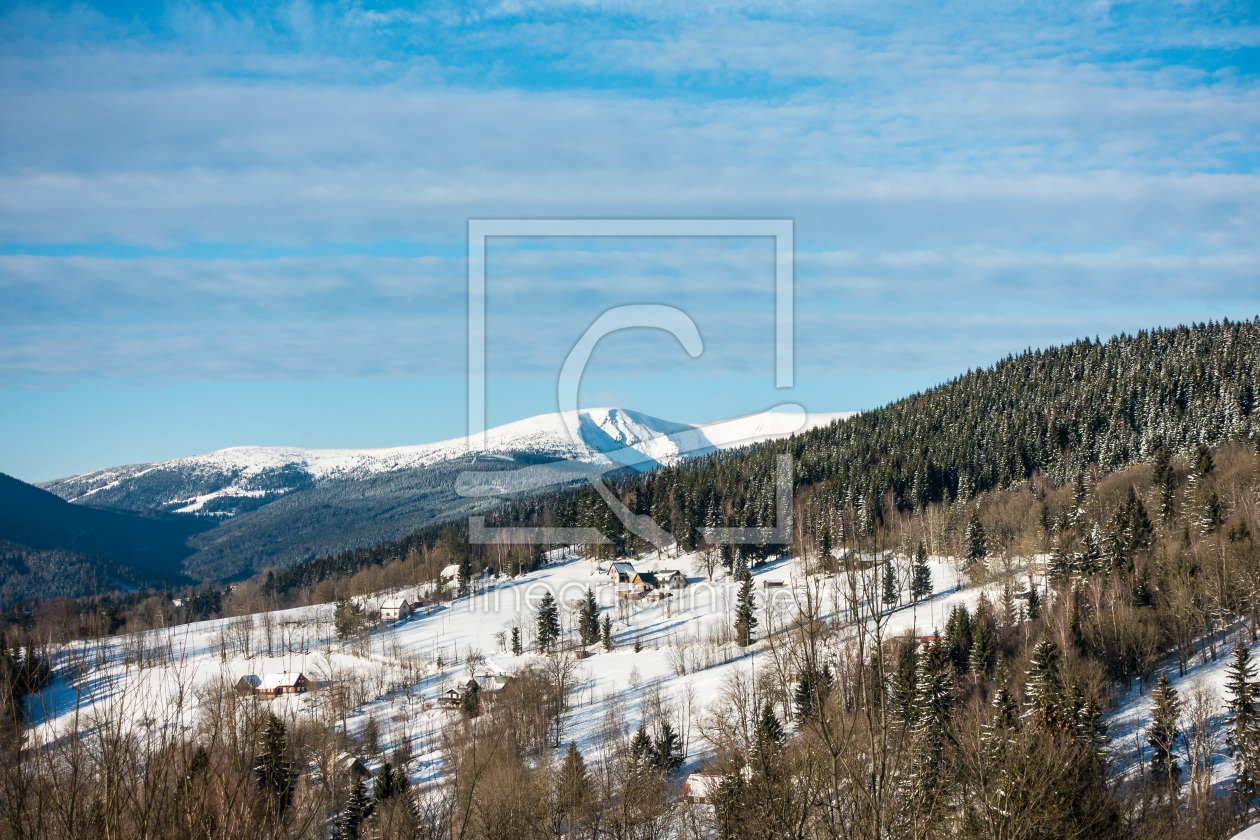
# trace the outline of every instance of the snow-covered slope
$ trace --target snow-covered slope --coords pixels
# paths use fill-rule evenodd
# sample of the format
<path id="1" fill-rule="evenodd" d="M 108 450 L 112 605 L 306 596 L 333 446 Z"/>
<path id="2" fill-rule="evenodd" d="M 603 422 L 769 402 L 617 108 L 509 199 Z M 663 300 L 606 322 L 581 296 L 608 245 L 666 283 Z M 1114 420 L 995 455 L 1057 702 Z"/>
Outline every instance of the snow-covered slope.
<path id="1" fill-rule="evenodd" d="M 259 506 L 270 499 L 315 482 L 360 480 L 380 474 L 419 469 L 475 453 L 468 437 L 427 444 L 375 449 L 308 449 L 289 447 L 242 446 L 162 462 L 108 468 L 45 483 L 39 486 L 72 502 L 226 515 Z M 782 437 L 850 415 L 772 411 L 701 426 L 677 423 L 621 408 L 597 408 L 530 418 L 487 430 L 483 454 L 549 460 L 569 459 L 595 464 L 622 464 L 642 468 L 672 463 L 682 458 Z M 578 429 L 577 441 L 568 430 L 569 426 Z"/>
<path id="2" fill-rule="evenodd" d="M 736 647 L 731 628 L 737 583 L 720 570 L 712 583 L 704 577 L 697 554 L 640 556 L 633 562 L 642 570 L 678 569 L 688 576 L 689 586 L 664 599 L 619 599 L 602 567 L 567 549 L 556 549 L 549 565 L 518 578 L 476 578 L 473 594 L 373 631 L 369 645 L 346 644 L 336 639 L 331 603 L 271 613 L 269 623 L 260 616 L 203 622 L 144 633 L 140 639 L 120 637 L 101 644 L 75 642 L 55 650 L 56 682 L 31 708 L 37 726 L 31 737 L 53 739 L 92 725 L 93 713 L 122 715 L 125 728 L 147 719 L 191 725 L 217 691 L 227 691 L 241 676 L 300 672 L 320 684 L 361 678 L 366 698 L 345 720 L 351 734 L 361 735 L 370 714 L 381 727 L 382 758 L 406 738 L 416 758 L 407 768 L 412 783 L 423 786 L 445 771 L 441 737 L 458 714 L 435 703 L 438 695 L 468 679 L 467 660 L 481 661 L 476 672 L 508 674 L 544 658 L 532 649 L 537 600 L 545 590 L 562 605 L 564 646 L 574 641 L 568 608 L 591 588 L 604 614 L 612 618 L 613 651 L 596 648 L 581 663 L 577 692 L 564 719 L 563 742 L 573 740 L 590 761 L 608 744 L 608 709 L 620 708 L 631 731 L 657 707 L 650 698 L 660 696 L 686 746 L 687 768 L 693 770 L 712 752 L 698 723 L 734 677 L 753 679 L 768 659 L 764 640 L 754 650 Z M 973 606 L 983 589 L 957 589 L 958 573 L 950 557 L 929 560 L 937 595 L 889 614 L 884 634 L 924 635 L 943 628 L 954 606 Z M 760 615 L 776 614 L 779 627 L 807 583 L 800 562 L 782 557 L 754 570 Z M 300 717 L 327 716 L 330 694 L 318 691 L 271 700 L 270 708 Z M 124 651 L 140 647 L 171 651 L 166 667 L 138 668 Z M 844 596 L 832 596 L 836 579 L 810 578 L 827 621 Z M 428 591 L 411 589 L 377 593 L 362 600 L 369 607 Z M 520 627 L 527 653 L 513 657 L 506 642 L 512 626 Z M 846 639 L 839 638 L 820 655 L 840 658 Z M 779 584 L 769 606 L 765 599 L 765 583 Z"/>

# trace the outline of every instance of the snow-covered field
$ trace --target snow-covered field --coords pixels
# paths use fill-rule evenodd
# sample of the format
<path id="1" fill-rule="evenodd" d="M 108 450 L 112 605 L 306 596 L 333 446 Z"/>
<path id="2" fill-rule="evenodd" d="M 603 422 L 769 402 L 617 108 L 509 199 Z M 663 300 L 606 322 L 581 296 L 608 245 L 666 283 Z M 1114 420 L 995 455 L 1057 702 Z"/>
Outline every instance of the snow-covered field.
<path id="1" fill-rule="evenodd" d="M 376 628 L 364 643 L 341 643 L 334 636 L 331 604 L 241 618 L 217 620 L 111 640 L 108 645 L 76 644 L 61 652 L 55 683 L 36 707 L 36 737 L 53 738 L 92 727 L 95 714 L 114 708 L 135 724 L 191 726 L 199 708 L 247 674 L 266 675 L 300 671 L 323 688 L 270 701 L 276 710 L 295 715 L 331 715 L 329 684 L 354 685 L 353 710 L 346 722 L 351 733 L 361 732 L 370 714 L 378 721 L 384 753 L 403 737 L 410 739 L 415 757 L 412 780 L 422 783 L 440 771 L 439 735 L 456 713 L 435 703 L 438 694 L 468 679 L 467 658 L 480 655 L 475 671 L 508 674 L 538 658 L 536 653 L 510 654 L 510 624 L 519 621 L 527 647 L 532 641 L 535 609 L 544 592 L 555 594 L 567 636 L 574 622 L 570 606 L 590 587 L 613 622 L 615 649 L 609 653 L 597 646 L 579 665 L 580 683 L 565 719 L 564 741 L 574 740 L 585 753 L 598 747 L 610 704 L 615 704 L 632 728 L 648 714 L 648 703 L 662 697 L 687 742 L 689 765 L 695 767 L 707 754 L 699 723 L 728 678 L 737 673 L 753 674 L 771 663 L 763 643 L 747 651 L 725 641 L 733 621 L 737 585 L 728 579 L 708 583 L 689 554 L 656 562 L 654 554 L 635 562 L 638 570 L 680 569 L 691 583 L 667 599 L 619 600 L 609 579 L 596 564 L 571 553 L 557 552 L 550 565 L 516 579 L 479 580 L 477 592 L 397 623 Z M 955 604 L 973 606 L 981 590 L 956 588 L 959 578 L 951 562 L 935 558 L 931 564 L 936 596 L 893 612 L 886 632 L 891 636 L 915 628 L 921 636 L 943 626 Z M 790 608 L 794 587 L 802 585 L 799 564 L 785 557 L 754 569 L 762 636 L 766 626 L 765 581 L 784 583 L 771 597 L 776 609 Z M 827 593 L 822 600 L 825 615 L 843 607 Z M 264 619 L 272 624 L 272 652 L 267 656 Z M 245 626 L 251 627 L 249 656 L 241 650 Z M 137 651 L 148 651 L 145 667 L 136 664 Z M 368 601 L 382 602 L 400 593 L 382 593 Z"/>

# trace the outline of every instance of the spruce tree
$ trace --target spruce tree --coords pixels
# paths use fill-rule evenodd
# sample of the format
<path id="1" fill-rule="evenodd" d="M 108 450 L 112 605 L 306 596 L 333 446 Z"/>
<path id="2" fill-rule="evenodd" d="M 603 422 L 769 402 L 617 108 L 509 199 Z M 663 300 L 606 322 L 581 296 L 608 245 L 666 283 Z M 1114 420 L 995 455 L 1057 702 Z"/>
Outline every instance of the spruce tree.
<path id="1" fill-rule="evenodd" d="M 599 608 L 592 590 L 589 586 L 579 609 L 579 634 L 584 648 L 598 641 L 600 633 Z"/>
<path id="2" fill-rule="evenodd" d="M 919 662 L 916 690 L 917 700 L 915 712 L 910 770 L 906 780 L 907 791 L 921 815 L 930 820 L 932 812 L 948 799 L 947 795 L 950 778 L 947 765 L 951 744 L 949 725 L 953 704 L 953 682 L 946 649 L 937 633 Z"/>
<path id="3" fill-rule="evenodd" d="M 374 716 L 369 714 L 365 724 L 364 735 L 364 750 L 370 756 L 375 756 L 379 750 L 379 727 Z"/>
<path id="4" fill-rule="evenodd" d="M 673 773 L 681 767 L 685 760 L 681 738 L 672 728 L 668 721 L 661 721 L 659 733 L 653 744 L 653 757 L 655 765 L 667 773 Z"/>
<path id="5" fill-rule="evenodd" d="M 912 724 L 915 718 L 918 701 L 917 691 L 918 653 L 916 645 L 913 641 L 906 641 L 899 645 L 897 663 L 892 680 L 891 695 L 893 716 L 904 725 L 908 726 Z"/>
<path id="6" fill-rule="evenodd" d="M 1039 591 L 1035 580 L 1030 577 L 1029 582 L 1028 609 L 1028 617 L 1030 621 L 1035 621 L 1039 617 L 1041 600 Z"/>
<path id="7" fill-rule="evenodd" d="M 1166 674 L 1161 674 L 1152 693 L 1153 709 L 1153 719 L 1148 731 L 1148 743 L 1154 748 L 1149 771 L 1158 783 L 1171 787 L 1179 780 L 1180 772 L 1174 753 L 1176 739 L 1181 733 L 1179 726 L 1181 706 L 1177 691 L 1170 683 Z"/>
<path id="8" fill-rule="evenodd" d="M 1220 530 L 1223 520 L 1222 509 L 1220 499 L 1217 490 L 1213 489 L 1209 492 L 1203 508 L 1202 525 L 1203 530 L 1208 533 L 1215 533 Z"/>
<path id="9" fill-rule="evenodd" d="M 613 648 L 612 625 L 611 616 L 605 613 L 601 626 L 601 640 L 603 649 L 607 652 L 611 652 Z"/>
<path id="10" fill-rule="evenodd" d="M 958 672 L 965 672 L 968 668 L 972 638 L 972 624 L 969 612 L 965 606 L 960 605 L 954 607 L 947 623 L 945 641 L 948 657 Z"/>
<path id="11" fill-rule="evenodd" d="M 558 610 L 553 596 L 549 591 L 544 593 L 539 605 L 537 620 L 537 634 L 539 649 L 545 652 L 549 652 L 558 639 L 560 632 Z"/>
<path id="12" fill-rule="evenodd" d="M 402 769 L 395 771 L 390 761 L 386 759 L 376 777 L 373 787 L 373 801 L 378 804 L 386 801 L 404 792 L 407 787 L 406 777 Z"/>
<path id="13" fill-rule="evenodd" d="M 774 711 L 772 703 L 767 700 L 764 704 L 757 728 L 757 743 L 764 745 L 763 750 L 772 746 L 776 747 L 782 743 L 784 738 L 784 733 L 782 725 Z"/>
<path id="14" fill-rule="evenodd" d="M 570 742 L 556 782 L 556 807 L 561 818 L 570 821 L 581 816 L 585 812 L 590 796 L 590 783 L 585 762 L 575 743 Z"/>
<path id="15" fill-rule="evenodd" d="M 1208 477 L 1214 470 L 1214 461 L 1210 447 L 1205 443 L 1199 443 L 1196 450 L 1194 471 L 1197 478 L 1201 480 Z"/>
<path id="16" fill-rule="evenodd" d="M 899 600 L 900 593 L 895 570 L 890 559 L 885 562 L 885 566 L 883 578 L 883 598 L 884 606 L 888 608 L 895 607 Z"/>
<path id="17" fill-rule="evenodd" d="M 911 599 L 916 603 L 923 598 L 931 596 L 933 590 L 930 567 L 928 565 L 928 554 L 925 546 L 921 541 L 916 550 L 913 563 L 910 590 Z"/>
<path id="18" fill-rule="evenodd" d="M 1166 522 L 1170 522 L 1175 514 L 1175 506 L 1176 484 L 1175 473 L 1171 465 L 1169 451 L 1162 446 L 1157 452 L 1152 477 L 1152 485 L 1156 487 L 1158 491 L 1160 517 Z"/>
<path id="19" fill-rule="evenodd" d="M 460 707 L 464 714 L 471 719 L 480 716 L 480 688 L 478 683 L 474 680 L 470 680 L 460 700 Z"/>
<path id="20" fill-rule="evenodd" d="M 978 676 L 987 676 L 993 667 L 994 655 L 994 644 L 987 620 L 983 615 L 977 614 L 973 627 L 972 640 L 969 659 L 969 670 Z"/>
<path id="21" fill-rule="evenodd" d="M 357 840 L 360 835 L 360 829 L 364 821 L 370 816 L 372 809 L 372 804 L 369 799 L 362 780 L 356 780 L 352 789 L 350 798 L 347 802 L 337 822 L 334 838 L 338 840 Z"/>
<path id="22" fill-rule="evenodd" d="M 742 648 L 750 645 L 754 638 L 753 634 L 758 622 L 755 612 L 755 600 L 753 579 L 749 570 L 744 567 L 738 593 L 735 618 L 735 629 L 737 637 L 737 642 Z"/>
<path id="23" fill-rule="evenodd" d="M 1260 705 L 1258 701 L 1260 687 L 1257 683 L 1255 669 L 1250 660 L 1250 649 L 1241 643 L 1234 651 L 1233 660 L 1227 669 L 1225 689 L 1228 716 L 1227 746 L 1236 768 L 1235 790 L 1245 803 L 1260 804 Z"/>
<path id="24" fill-rule="evenodd" d="M 1027 714 L 1038 729 L 1049 731 L 1063 728 L 1063 689 L 1059 667 L 1060 651 L 1047 631 L 1038 642 L 1034 649 L 1025 690 L 1025 695 L 1029 708 Z"/>
<path id="25" fill-rule="evenodd" d="M 268 798 L 273 812 L 277 818 L 282 817 L 290 803 L 297 778 L 296 765 L 290 760 L 284 725 L 275 714 L 269 712 L 260 739 L 259 749 L 254 765 L 254 775 L 264 795 Z"/>
<path id="26" fill-rule="evenodd" d="M 514 656 L 518 656 L 522 655 L 523 649 L 521 639 L 521 633 L 519 625 L 511 627 L 511 651 Z"/>
<path id="27" fill-rule="evenodd" d="M 973 510 L 972 514 L 964 533 L 965 555 L 969 562 L 977 562 L 984 559 L 987 553 L 987 535 L 978 514 L 978 510 Z"/>
<path id="28" fill-rule="evenodd" d="M 656 766 L 657 762 L 656 752 L 651 738 L 647 731 L 646 725 L 642 723 L 631 740 L 629 754 L 632 765 L 639 769 L 648 766 Z"/>
<path id="29" fill-rule="evenodd" d="M 832 686 L 833 679 L 829 665 L 825 665 L 820 669 L 809 665 L 803 669 L 794 694 L 794 700 L 798 719 L 803 721 L 817 718 Z"/>
<path id="30" fill-rule="evenodd" d="M 466 596 L 470 590 L 472 572 L 471 559 L 466 555 L 462 555 L 458 565 L 458 593 L 460 597 Z"/>

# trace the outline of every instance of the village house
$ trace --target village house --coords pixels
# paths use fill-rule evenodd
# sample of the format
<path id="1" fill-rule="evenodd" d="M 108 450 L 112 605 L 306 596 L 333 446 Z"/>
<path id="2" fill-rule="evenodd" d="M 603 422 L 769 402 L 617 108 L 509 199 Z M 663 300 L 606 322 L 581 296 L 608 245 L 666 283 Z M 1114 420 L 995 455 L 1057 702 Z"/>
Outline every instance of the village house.
<path id="1" fill-rule="evenodd" d="M 381 620 L 394 622 L 404 620 L 409 617 L 413 611 L 411 606 L 405 598 L 384 601 L 381 605 L 380 610 Z"/>
<path id="2" fill-rule="evenodd" d="M 466 693 L 476 685 L 483 702 L 493 702 L 496 698 L 496 692 L 500 691 L 508 684 L 509 678 L 503 675 L 480 674 L 451 688 L 438 695 L 438 703 L 447 708 L 459 708 Z"/>
<path id="3" fill-rule="evenodd" d="M 680 570 L 663 570 L 655 573 L 657 579 L 662 587 L 673 590 L 677 590 L 685 588 L 688 584 L 687 578 Z"/>
<path id="4" fill-rule="evenodd" d="M 373 773 L 359 757 L 347 753 L 343 753 L 339 761 L 341 771 L 355 781 L 373 778 Z"/>
<path id="5" fill-rule="evenodd" d="M 624 562 L 613 562 L 609 568 L 609 574 L 611 582 L 615 585 L 627 585 L 631 584 L 636 574 L 635 570 L 632 564 Z"/>
<path id="6" fill-rule="evenodd" d="M 310 685 L 309 681 L 302 673 L 280 672 L 262 677 L 260 684 L 255 691 L 256 696 L 275 697 L 283 695 L 301 694 L 308 692 Z"/>

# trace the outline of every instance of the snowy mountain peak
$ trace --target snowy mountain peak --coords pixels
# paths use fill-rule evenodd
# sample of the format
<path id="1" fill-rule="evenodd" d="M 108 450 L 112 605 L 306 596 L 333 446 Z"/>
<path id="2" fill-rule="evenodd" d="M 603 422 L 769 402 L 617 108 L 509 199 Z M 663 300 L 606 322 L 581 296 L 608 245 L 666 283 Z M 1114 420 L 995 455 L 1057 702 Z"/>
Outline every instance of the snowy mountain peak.
<path id="1" fill-rule="evenodd" d="M 257 506 L 275 497 L 317 482 L 358 480 L 386 473 L 418 469 L 478 453 L 501 457 L 584 461 L 588 463 L 627 465 L 642 469 L 717 450 L 779 438 L 847 415 L 813 415 L 775 411 L 699 426 L 677 423 L 623 408 L 591 408 L 568 413 L 540 415 L 486 430 L 483 448 L 473 448 L 473 438 L 463 437 L 421 445 L 368 449 L 312 449 L 277 446 L 240 446 L 166 461 L 104 469 L 46 483 L 40 486 L 70 501 L 221 515 Z M 576 429 L 580 440 L 574 440 L 569 428 Z"/>

